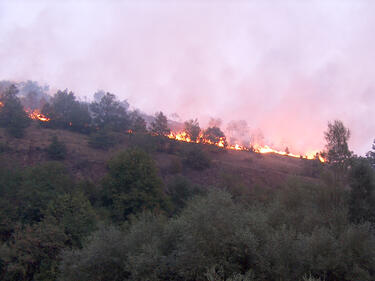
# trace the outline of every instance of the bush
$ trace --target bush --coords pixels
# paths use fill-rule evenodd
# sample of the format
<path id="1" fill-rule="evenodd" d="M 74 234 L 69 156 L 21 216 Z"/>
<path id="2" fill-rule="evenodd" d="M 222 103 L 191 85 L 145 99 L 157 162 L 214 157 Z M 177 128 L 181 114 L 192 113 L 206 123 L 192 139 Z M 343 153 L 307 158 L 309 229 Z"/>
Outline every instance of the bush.
<path id="1" fill-rule="evenodd" d="M 45 212 L 51 200 L 55 199 L 59 195 L 67 193 L 74 189 L 74 185 L 63 166 L 59 163 L 52 162 L 28 168 L 23 172 L 20 184 L 17 186 L 16 191 L 15 198 L 12 199 L 13 203 L 17 205 L 19 218 L 23 223 L 31 223 L 41 221 L 44 217 Z"/>
<path id="2" fill-rule="evenodd" d="M 57 136 L 53 136 L 51 140 L 51 142 L 47 149 L 48 157 L 52 160 L 63 160 L 66 158 L 67 152 L 66 144 L 58 140 Z"/>
<path id="3" fill-rule="evenodd" d="M 197 186 L 192 184 L 188 179 L 182 176 L 176 176 L 173 180 L 168 186 L 167 189 L 167 193 L 169 196 L 173 205 L 174 205 L 174 210 L 178 212 L 184 208 L 188 200 L 189 200 L 194 196 L 198 194 L 202 194 L 203 190 Z"/>
<path id="4" fill-rule="evenodd" d="M 280 194 L 265 204 L 253 204 L 248 206 L 235 202 L 227 192 L 215 189 L 210 190 L 207 195 L 194 197 L 177 216 L 168 220 L 161 216 L 142 214 L 127 227 L 125 231 L 118 231 L 113 236 L 113 230 L 109 230 L 103 234 L 96 233 L 104 238 L 99 241 L 93 240 L 80 251 L 69 251 L 64 255 L 62 272 L 63 280 L 74 280 L 74 274 L 78 274 L 77 280 L 140 280 L 302 280 L 325 280 L 329 281 L 342 280 L 374 280 L 375 272 L 375 237 L 369 225 L 350 225 L 348 220 L 336 222 L 333 215 L 335 208 L 328 207 L 332 198 L 332 191 L 326 193 L 314 190 L 316 186 L 306 186 L 300 189 L 287 190 L 284 196 Z M 186 184 L 182 189 L 176 188 L 179 199 L 186 197 Z M 320 206 L 324 207 L 322 213 L 307 214 Z M 327 220 L 324 216 L 327 212 L 331 218 Z M 334 224 L 342 224 L 340 231 Z M 302 215 L 290 215 L 302 211 Z M 311 225 L 302 224 L 303 219 Z"/>
<path id="5" fill-rule="evenodd" d="M 0 142 L 0 154 L 11 150 L 11 149 L 6 143 Z"/>
<path id="6" fill-rule="evenodd" d="M 349 203 L 349 212 L 351 221 L 355 223 L 362 223 L 368 221 L 375 224 L 375 174 L 373 169 L 370 163 L 367 159 L 354 159 L 351 170 L 349 174 L 350 185 L 351 187 Z"/>
<path id="7" fill-rule="evenodd" d="M 61 272 L 59 280 L 74 281 L 90 281 L 113 280 L 126 280 L 129 275 L 125 267 L 126 256 L 128 252 L 125 247 L 123 232 L 118 229 L 113 227 L 102 228 L 91 236 L 83 249 L 79 251 L 65 250 L 62 254 L 62 261 L 60 265 L 60 270 Z"/>
<path id="8" fill-rule="evenodd" d="M 162 182 L 158 175 L 157 169 L 153 160 L 146 152 L 138 149 L 129 149 L 120 153 L 108 163 L 109 173 L 103 182 L 104 198 L 104 204 L 111 209 L 113 218 L 118 221 L 122 221 L 128 218 L 131 214 L 135 214 L 145 210 L 164 210 L 168 209 L 168 201 L 162 189 Z"/>
<path id="9" fill-rule="evenodd" d="M 171 161 L 168 169 L 169 173 L 174 174 L 176 174 L 181 173 L 183 168 L 181 160 L 178 158 L 173 158 Z"/>
<path id="10" fill-rule="evenodd" d="M 193 169 L 198 170 L 203 170 L 209 168 L 211 164 L 211 162 L 207 154 L 200 148 L 196 147 L 196 148 L 190 150 L 185 156 L 183 161 L 185 165 Z"/>
<path id="11" fill-rule="evenodd" d="M 91 134 L 88 141 L 88 145 L 93 148 L 97 149 L 101 149 L 106 150 L 112 147 L 116 144 L 116 141 L 113 134 L 109 133 L 105 130 L 99 130 L 98 132 Z"/>

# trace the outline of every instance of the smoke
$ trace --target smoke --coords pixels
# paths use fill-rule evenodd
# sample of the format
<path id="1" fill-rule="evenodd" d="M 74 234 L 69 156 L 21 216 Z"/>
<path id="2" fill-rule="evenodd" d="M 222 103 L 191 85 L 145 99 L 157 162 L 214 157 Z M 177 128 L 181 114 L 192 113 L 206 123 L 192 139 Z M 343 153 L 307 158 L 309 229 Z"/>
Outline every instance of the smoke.
<path id="1" fill-rule="evenodd" d="M 159 110 L 176 119 L 198 118 L 202 127 L 208 126 L 211 118 L 220 118 L 222 130 L 233 131 L 231 120 L 245 120 L 249 131 L 243 128 L 232 133 L 230 137 L 239 139 L 242 133 L 252 138 L 262 139 L 265 144 L 274 144 L 283 149 L 287 146 L 293 152 L 305 152 L 310 149 L 322 149 L 324 145 L 323 133 L 329 120 L 340 119 L 352 130 L 351 148 L 362 155 L 370 148 L 375 132 L 372 110 L 375 106 L 375 84 L 373 67 L 375 43 L 373 28 L 375 22 L 373 1 L 181 1 L 36 1 L 11 1 L 0 2 L 0 80 L 34 80 L 50 84 L 53 90 L 69 88 L 82 98 L 91 97 L 100 88 L 115 94 L 122 100 L 127 99 L 131 105 L 151 114 Z"/>

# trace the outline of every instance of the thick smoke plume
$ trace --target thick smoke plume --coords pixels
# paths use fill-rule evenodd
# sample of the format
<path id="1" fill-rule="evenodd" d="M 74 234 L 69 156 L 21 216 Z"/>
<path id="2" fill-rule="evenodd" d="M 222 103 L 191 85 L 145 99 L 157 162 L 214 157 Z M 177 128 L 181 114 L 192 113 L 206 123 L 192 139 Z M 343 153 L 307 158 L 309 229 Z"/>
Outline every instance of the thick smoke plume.
<path id="1" fill-rule="evenodd" d="M 34 80 L 51 85 L 51 91 L 68 88 L 84 99 L 89 98 L 99 89 L 104 89 L 128 100 L 131 105 L 151 114 L 160 110 L 181 120 L 197 117 L 203 127 L 208 126 L 211 117 L 223 120 L 221 127 L 230 137 L 250 142 L 255 139 L 297 152 L 324 148 L 323 132 L 329 120 L 340 119 L 352 130 L 351 148 L 362 155 L 369 149 L 375 134 L 373 111 L 375 104 L 374 56 L 375 42 L 373 31 L 375 24 L 374 1 L 136 1 L 14 1 L 0 1 L 0 80 Z"/>

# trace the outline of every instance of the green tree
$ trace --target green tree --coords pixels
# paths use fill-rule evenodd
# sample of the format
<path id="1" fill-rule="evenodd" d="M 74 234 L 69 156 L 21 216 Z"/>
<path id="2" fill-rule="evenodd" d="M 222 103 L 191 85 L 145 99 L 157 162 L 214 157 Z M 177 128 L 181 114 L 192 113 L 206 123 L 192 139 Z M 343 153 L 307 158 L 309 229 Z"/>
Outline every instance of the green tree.
<path id="1" fill-rule="evenodd" d="M 168 126 L 168 121 L 166 116 L 161 112 L 155 114 L 155 118 L 153 122 L 151 124 L 151 132 L 156 135 L 161 136 L 165 136 L 169 134 L 170 132 L 170 130 Z"/>
<path id="2" fill-rule="evenodd" d="M 47 219 L 47 220 L 52 218 L 56 223 L 60 225 L 69 239 L 69 245 L 80 248 L 82 244 L 83 239 L 95 229 L 96 219 L 95 212 L 86 196 L 80 191 L 74 191 L 76 192 L 59 195 L 49 203 L 48 207 L 44 215 Z"/>
<path id="3" fill-rule="evenodd" d="M 131 128 L 132 132 L 139 133 L 147 133 L 147 125 L 145 119 L 136 111 L 131 114 Z"/>
<path id="4" fill-rule="evenodd" d="M 162 189 L 162 182 L 158 175 L 154 161 L 148 154 L 141 150 L 137 149 L 129 149 L 119 154 L 109 162 L 108 167 L 109 171 L 104 183 L 103 188 L 105 191 L 105 199 L 104 203 L 112 209 L 112 213 L 114 218 L 119 221 L 127 219 L 131 214 L 135 214 L 144 210 L 158 210 L 167 208 L 167 199 Z"/>
<path id="5" fill-rule="evenodd" d="M 22 281 L 37 280 L 56 280 L 57 276 L 58 257 L 68 239 L 63 230 L 53 221 L 44 221 L 31 225 L 27 225 L 23 228 L 17 229 L 12 236 L 11 240 L 0 248 L 0 258 L 3 264 L 3 271 L 1 279 L 8 281 L 18 280 Z"/>
<path id="6" fill-rule="evenodd" d="M 50 102 L 45 104 L 42 109 L 42 114 L 46 115 L 51 120 L 48 122 L 43 122 L 43 126 L 58 128 L 67 129 L 84 133 L 88 132 L 91 121 L 91 117 L 88 108 L 87 104 L 81 103 L 76 100 L 74 93 L 67 90 L 61 91 L 59 90 L 53 97 Z"/>
<path id="7" fill-rule="evenodd" d="M 53 136 L 50 144 L 47 148 L 47 152 L 50 159 L 53 160 L 64 160 L 66 157 L 67 153 L 67 149 L 65 143 L 59 141 L 57 136 Z"/>
<path id="8" fill-rule="evenodd" d="M 371 167 L 367 159 L 358 158 L 353 162 L 349 177 L 351 189 L 350 193 L 349 206 L 349 213 L 351 221 L 355 223 L 359 223 L 369 221 L 375 225 L 375 178 L 374 171 Z"/>
<path id="9" fill-rule="evenodd" d="M 326 143 L 327 155 L 327 160 L 334 168 L 337 176 L 341 177 L 347 169 L 352 153 L 349 149 L 348 145 L 348 141 L 350 137 L 350 131 L 344 125 L 341 120 L 336 120 L 332 123 L 328 122 L 328 130 L 324 133 L 327 144 Z"/>
<path id="10" fill-rule="evenodd" d="M 90 109 L 92 113 L 93 117 L 93 123 L 96 128 L 99 129 L 107 128 L 115 131 L 124 132 L 130 128 L 130 120 L 127 111 L 127 107 L 122 104 L 116 100 L 116 96 L 110 93 L 106 93 L 101 99 L 100 102 L 94 102 L 90 104 Z"/>
<path id="11" fill-rule="evenodd" d="M 128 251 L 127 251 L 124 232 L 114 227 L 102 227 L 88 238 L 88 241 L 83 249 L 74 251 L 67 248 L 62 254 L 62 261 L 60 264 L 60 271 L 61 273 L 58 280 L 65 281 L 81 281 L 128 280 L 129 274 L 126 267 L 126 263 Z"/>
<path id="12" fill-rule="evenodd" d="M 17 96 L 18 90 L 15 85 L 11 85 L 8 89 L 0 98 L 1 105 L 0 108 L 0 127 L 5 128 L 8 133 L 16 138 L 20 138 L 24 136 L 24 132 L 26 128 L 30 125 L 31 121 L 26 112 L 25 112 L 21 103 Z"/>
<path id="13" fill-rule="evenodd" d="M 55 162 L 50 162 L 27 168 L 22 174 L 21 181 L 16 190 L 15 198 L 13 198 L 14 202 L 18 207 L 19 220 L 25 223 L 31 223 L 41 221 L 44 217 L 45 212 L 50 202 L 56 198 L 56 196 L 64 194 L 74 189 L 74 185 L 66 170 L 62 164 Z"/>

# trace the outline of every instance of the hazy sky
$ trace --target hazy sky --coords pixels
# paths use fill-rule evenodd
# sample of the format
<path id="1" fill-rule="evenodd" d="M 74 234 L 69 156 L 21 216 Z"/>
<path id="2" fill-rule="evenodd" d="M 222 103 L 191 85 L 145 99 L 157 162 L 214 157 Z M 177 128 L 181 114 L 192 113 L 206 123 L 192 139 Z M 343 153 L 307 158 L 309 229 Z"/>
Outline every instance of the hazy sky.
<path id="1" fill-rule="evenodd" d="M 329 120 L 340 119 L 352 130 L 351 147 L 359 155 L 368 151 L 375 136 L 375 121 L 374 117 L 375 99 L 375 1 L 343 0 L 299 1 L 197 1 L 103 1 L 32 1 L 0 0 L 0 79 L 22 80 L 29 79 L 49 84 L 53 88 L 69 88 L 81 97 L 90 96 L 98 89 L 109 90 L 149 114 L 161 109 L 169 115 L 177 111 L 182 119 L 197 117 L 204 126 L 209 117 L 219 117 L 225 122 L 244 119 L 252 129 L 261 128 L 268 143 L 285 144 L 295 151 L 324 148 L 323 132 Z"/>

